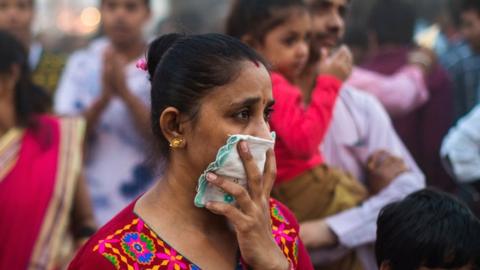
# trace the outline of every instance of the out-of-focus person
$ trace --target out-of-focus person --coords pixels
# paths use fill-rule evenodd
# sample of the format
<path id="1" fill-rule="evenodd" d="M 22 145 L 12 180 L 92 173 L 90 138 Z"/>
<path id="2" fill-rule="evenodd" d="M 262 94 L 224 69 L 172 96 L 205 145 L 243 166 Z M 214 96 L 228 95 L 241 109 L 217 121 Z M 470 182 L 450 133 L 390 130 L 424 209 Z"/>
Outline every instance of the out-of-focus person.
<path id="1" fill-rule="evenodd" d="M 74 236 L 77 247 L 84 243 L 95 231 L 96 227 L 85 183 L 81 173 L 84 130 L 84 121 L 77 118 L 60 118 L 45 114 L 48 108 L 48 102 L 31 80 L 27 52 L 21 44 L 12 35 L 0 30 L 0 221 L 0 240 L 5 246 L 0 253 L 0 269 L 57 269 L 63 266 L 69 254 L 67 236 Z"/>
<path id="2" fill-rule="evenodd" d="M 115 214 L 149 187 L 154 177 L 153 168 L 144 164 L 150 150 L 144 138 L 149 138 L 148 128 L 149 116 L 150 85 L 146 72 L 136 67 L 137 60 L 144 57 L 146 43 L 142 36 L 142 30 L 150 15 L 150 0 L 102 0 L 100 6 L 105 36 L 95 40 L 85 49 L 75 52 L 69 59 L 55 97 L 55 111 L 60 114 L 85 116 L 87 123 L 87 147 L 85 169 L 86 176 L 93 199 L 93 204 L 97 221 L 102 225 Z"/>
<path id="3" fill-rule="evenodd" d="M 45 48 L 40 41 L 36 39 L 32 31 L 32 25 L 36 15 L 36 0 L 0 0 L 0 29 L 7 31 L 14 35 L 23 45 L 27 49 L 29 57 L 28 61 L 32 74 L 33 82 L 43 88 L 49 96 L 53 96 L 54 92 L 57 88 L 60 77 L 66 61 L 67 57 L 64 53 L 53 51 Z"/>

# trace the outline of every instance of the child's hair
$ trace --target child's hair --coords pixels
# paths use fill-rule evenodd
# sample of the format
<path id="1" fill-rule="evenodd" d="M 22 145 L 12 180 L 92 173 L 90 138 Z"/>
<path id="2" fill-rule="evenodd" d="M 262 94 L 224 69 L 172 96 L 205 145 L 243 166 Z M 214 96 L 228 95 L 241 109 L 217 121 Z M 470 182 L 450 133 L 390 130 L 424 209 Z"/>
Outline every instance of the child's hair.
<path id="1" fill-rule="evenodd" d="M 306 9 L 305 3 L 301 0 L 235 0 L 227 18 L 225 32 L 229 35 L 241 39 L 244 35 L 249 35 L 256 41 L 262 43 L 267 33 L 276 27 L 285 23 L 288 19 L 290 14 L 288 13 L 291 8 L 299 8 Z"/>
<path id="2" fill-rule="evenodd" d="M 473 262 L 475 270 L 479 267 L 480 245 L 480 222 L 465 205 L 446 193 L 425 189 L 412 194 L 401 201 L 390 204 L 381 211 L 377 223 L 377 239 L 375 247 L 378 265 L 387 262 L 392 270 L 415 270 L 422 266 L 432 268 L 446 268 L 451 269 L 465 266 Z"/>
<path id="3" fill-rule="evenodd" d="M 231 83 L 240 73 L 243 61 L 250 61 L 258 65 L 262 64 L 266 66 L 265 61 L 252 49 L 235 38 L 219 34 L 188 35 L 176 34 L 167 34 L 158 38 L 151 43 L 147 58 L 148 70 L 151 80 L 151 126 L 161 155 L 168 159 L 169 145 L 160 128 L 159 120 L 162 113 L 167 107 L 174 107 L 194 121 L 196 119 L 202 98 L 209 94 L 214 88 Z"/>
<path id="4" fill-rule="evenodd" d="M 28 62 L 28 54 L 23 45 L 13 36 L 8 32 L 0 30 L 0 74 L 7 74 L 12 71 L 14 65 L 18 66 L 20 70 L 20 75 L 15 87 L 15 94 L 14 98 L 16 118 L 19 125 L 30 127 L 33 123 L 33 117 L 37 114 L 45 113 L 50 105 L 50 99 L 43 89 L 33 84 L 31 78 L 31 73 Z"/>

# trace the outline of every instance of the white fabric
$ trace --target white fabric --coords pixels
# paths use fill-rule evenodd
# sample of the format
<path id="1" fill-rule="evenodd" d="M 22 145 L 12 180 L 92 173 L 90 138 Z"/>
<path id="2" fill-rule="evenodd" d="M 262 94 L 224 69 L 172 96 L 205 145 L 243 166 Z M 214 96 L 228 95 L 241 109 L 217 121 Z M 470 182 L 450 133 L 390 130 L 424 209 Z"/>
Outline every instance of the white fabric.
<path id="1" fill-rule="evenodd" d="M 96 218 L 100 225 L 111 219 L 118 212 L 145 190 L 153 180 L 152 172 L 143 164 L 148 153 L 145 143 L 136 129 L 133 117 L 121 99 L 115 96 L 103 113 L 93 135 L 88 142 L 87 156 L 85 172 L 90 188 Z M 73 115 L 82 114 L 101 94 L 101 80 L 103 65 L 103 54 L 109 43 L 106 39 L 97 39 L 88 48 L 75 52 L 69 59 L 55 96 L 55 111 L 60 114 Z M 136 68 L 134 61 L 126 67 L 127 82 L 130 90 L 148 106 L 150 98 L 150 84 L 145 72 Z"/>
<path id="2" fill-rule="evenodd" d="M 338 237 L 341 245 L 338 249 L 313 253 L 312 259 L 318 262 L 327 261 L 339 256 L 347 249 L 356 249 L 358 254 L 364 265 L 365 270 L 373 270 L 377 268 L 372 246 L 376 237 L 376 222 L 380 209 L 391 202 L 402 199 L 410 193 L 425 187 L 425 177 L 397 135 L 385 110 L 376 98 L 369 94 L 349 87 L 345 87 L 340 91 L 340 96 L 335 107 L 332 122 L 321 149 L 327 164 L 341 168 L 350 173 L 365 185 L 367 160 L 372 153 L 379 150 L 385 150 L 404 159 L 410 171 L 399 176 L 385 189 L 376 195 L 371 197 L 360 206 L 327 218 L 326 222 Z"/>
<path id="3" fill-rule="evenodd" d="M 459 120 L 457 125 L 451 129 L 445 138 L 441 150 L 441 154 L 443 158 L 448 157 L 451 165 L 451 170 L 458 182 L 469 183 L 480 180 L 480 105 L 477 105 L 470 113 Z"/>
<path id="4" fill-rule="evenodd" d="M 263 173 L 266 160 L 266 152 L 274 147 L 274 141 L 246 135 L 233 135 L 229 137 L 226 145 L 219 149 L 217 156 L 215 161 L 211 163 L 199 179 L 199 186 L 198 193 L 195 199 L 195 204 L 199 207 L 203 207 L 207 202 L 212 201 L 230 203 L 234 203 L 233 197 L 225 193 L 220 189 L 206 182 L 205 177 L 208 172 L 215 172 L 217 175 L 225 177 L 232 180 L 246 188 L 247 184 L 246 173 L 237 149 L 238 142 L 243 141 L 247 142 L 251 154 L 259 170 Z"/>
<path id="5" fill-rule="evenodd" d="M 41 56 L 43 51 L 43 46 L 38 42 L 33 42 L 30 47 L 29 52 L 29 65 L 31 70 L 34 71 L 37 67 L 40 61 Z"/>

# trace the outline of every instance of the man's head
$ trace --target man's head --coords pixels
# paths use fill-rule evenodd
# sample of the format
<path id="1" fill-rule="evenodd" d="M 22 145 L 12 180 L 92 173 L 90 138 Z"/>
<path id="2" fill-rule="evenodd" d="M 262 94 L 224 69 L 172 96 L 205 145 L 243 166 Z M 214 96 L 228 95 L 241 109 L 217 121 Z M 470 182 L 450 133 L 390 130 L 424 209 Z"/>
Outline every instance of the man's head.
<path id="1" fill-rule="evenodd" d="M 468 42 L 471 47 L 475 52 L 480 53 L 480 1 L 476 0 L 464 0 L 462 4 L 461 13 L 461 26 L 462 32 L 465 38 Z"/>
<path id="2" fill-rule="evenodd" d="M 103 25 L 105 33 L 115 46 L 120 47 L 126 47 L 142 38 L 142 32 L 144 24 L 150 19 L 150 13 L 149 0 L 101 0 L 101 10 L 103 21 Z"/>
<path id="3" fill-rule="evenodd" d="M 414 7 L 404 1 L 394 0 L 381 0 L 376 3 L 372 9 L 368 21 L 368 31 L 375 44 L 373 45 L 411 45 L 413 41 L 414 30 L 416 17 Z"/>
<path id="4" fill-rule="evenodd" d="M 31 27 L 34 15 L 34 4 L 33 0 L 0 0 L 0 30 L 5 30 L 11 33 L 18 39 L 26 46 L 28 47 L 30 42 L 31 36 Z"/>
<path id="5" fill-rule="evenodd" d="M 350 0 L 306 0 L 306 2 L 313 14 L 313 41 L 315 46 L 331 48 L 337 45 L 337 44 L 345 32 L 345 18 Z"/>
<path id="6" fill-rule="evenodd" d="M 390 204 L 381 211 L 377 223 L 377 239 L 375 247 L 378 264 L 381 270 L 412 270 L 445 269 L 473 270 L 479 268 L 480 244 L 480 222 L 470 211 L 467 207 L 454 198 L 444 193 L 428 190 L 422 190 L 408 196 L 404 200 Z"/>

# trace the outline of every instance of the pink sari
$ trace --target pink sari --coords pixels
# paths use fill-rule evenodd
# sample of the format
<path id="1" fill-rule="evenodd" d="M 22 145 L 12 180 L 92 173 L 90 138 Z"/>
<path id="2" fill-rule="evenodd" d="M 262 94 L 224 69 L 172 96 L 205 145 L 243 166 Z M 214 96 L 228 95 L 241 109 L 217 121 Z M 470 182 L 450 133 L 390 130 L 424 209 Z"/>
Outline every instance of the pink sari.
<path id="1" fill-rule="evenodd" d="M 59 248 L 67 230 L 76 184 L 81 168 L 81 156 L 84 126 L 84 122 L 78 119 L 62 119 L 49 116 L 40 116 L 34 129 L 21 130 L 17 129 L 12 130 L 0 138 L 0 242 L 2 246 L 0 250 L 0 269 L 53 269 L 57 268 Z"/>

